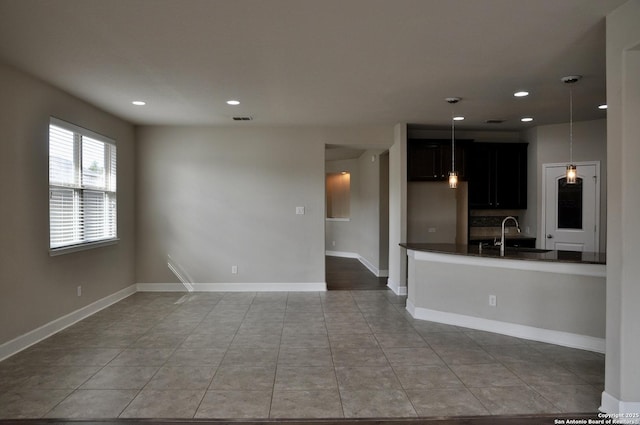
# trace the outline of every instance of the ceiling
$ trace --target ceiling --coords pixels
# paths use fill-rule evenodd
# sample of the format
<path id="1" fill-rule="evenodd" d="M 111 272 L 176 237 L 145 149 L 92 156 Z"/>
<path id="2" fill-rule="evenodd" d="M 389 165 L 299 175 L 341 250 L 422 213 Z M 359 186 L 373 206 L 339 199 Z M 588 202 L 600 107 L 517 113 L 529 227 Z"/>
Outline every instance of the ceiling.
<path id="1" fill-rule="evenodd" d="M 456 126 L 469 129 L 518 130 L 538 125 L 568 121 L 568 88 L 560 80 L 564 75 L 579 74 L 585 76 L 574 88 L 574 121 L 604 118 L 606 113 L 595 108 L 605 101 L 605 16 L 626 0 L 259 0 L 0 0 L 0 61 L 16 67 L 135 124 L 182 125 L 290 126 L 295 125 L 341 126 L 392 125 L 401 121 L 431 128 L 447 127 L 452 113 L 444 98 L 454 96 L 462 97 L 454 112 L 467 118 Z M 531 93 L 527 98 L 514 98 L 513 92 L 525 89 Z M 251 116 L 253 121 L 233 121 L 232 116 Z M 524 124 L 519 121 L 522 116 L 533 116 L 534 122 Z M 130 102 L 143 99 L 148 105 L 139 108 Z M 225 104 L 228 99 L 240 100 L 238 107 Z M 488 119 L 506 120 L 501 124 L 485 124 Z"/>

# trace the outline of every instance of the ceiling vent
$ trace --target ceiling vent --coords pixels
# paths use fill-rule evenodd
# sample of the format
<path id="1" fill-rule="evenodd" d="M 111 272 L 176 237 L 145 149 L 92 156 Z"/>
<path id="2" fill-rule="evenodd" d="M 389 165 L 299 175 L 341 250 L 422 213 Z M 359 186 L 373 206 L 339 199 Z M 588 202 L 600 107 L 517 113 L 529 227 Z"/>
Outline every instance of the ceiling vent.
<path id="1" fill-rule="evenodd" d="M 233 117 L 233 120 L 236 121 L 251 121 L 253 118 L 250 116 L 239 116 L 237 117 Z"/>
<path id="2" fill-rule="evenodd" d="M 500 124 L 504 122 L 505 122 L 505 120 L 499 119 L 489 119 L 485 121 L 485 123 L 490 124 Z"/>

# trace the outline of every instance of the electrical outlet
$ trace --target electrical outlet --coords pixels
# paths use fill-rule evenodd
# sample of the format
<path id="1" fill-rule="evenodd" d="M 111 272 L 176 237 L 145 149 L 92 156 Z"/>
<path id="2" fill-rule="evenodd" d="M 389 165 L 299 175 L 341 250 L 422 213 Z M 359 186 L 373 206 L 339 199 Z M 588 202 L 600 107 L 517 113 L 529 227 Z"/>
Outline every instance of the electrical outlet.
<path id="1" fill-rule="evenodd" d="M 335 247 L 336 246 L 336 242 L 334 241 L 332 241 L 332 246 Z"/>
<path id="2" fill-rule="evenodd" d="M 231 269 L 232 274 L 238 274 L 238 267 L 237 265 L 233 265 Z"/>
<path id="3" fill-rule="evenodd" d="M 497 305 L 497 299 L 496 295 L 489 295 L 489 306 L 496 307 Z"/>
<path id="4" fill-rule="evenodd" d="M 77 295 L 79 298 L 82 294 L 82 286 L 77 286 Z"/>
<path id="5" fill-rule="evenodd" d="M 434 227 L 429 227 L 428 229 L 428 233 L 434 233 L 436 232 L 436 228 Z"/>
<path id="6" fill-rule="evenodd" d="M 300 206 L 296 207 L 296 214 L 299 215 L 304 215 L 305 213 L 305 207 L 303 206 Z"/>

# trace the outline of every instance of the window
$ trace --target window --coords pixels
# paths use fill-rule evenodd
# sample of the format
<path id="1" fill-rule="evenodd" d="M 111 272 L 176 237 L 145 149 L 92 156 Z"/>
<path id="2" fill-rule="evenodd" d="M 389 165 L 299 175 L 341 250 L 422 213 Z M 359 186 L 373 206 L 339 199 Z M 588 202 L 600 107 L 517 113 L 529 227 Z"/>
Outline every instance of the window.
<path id="1" fill-rule="evenodd" d="M 52 255 L 113 243 L 117 240 L 116 154 L 116 146 L 114 141 L 85 129 L 51 117 L 49 128 L 49 217 L 50 237 L 49 248 Z"/>
<path id="2" fill-rule="evenodd" d="M 331 173 L 326 175 L 326 201 L 327 219 L 344 220 L 349 219 L 350 213 L 350 173 L 345 171 L 338 173 Z"/>
<path id="3" fill-rule="evenodd" d="M 583 215 L 582 207 L 583 203 L 583 179 L 578 177 L 575 183 L 571 184 L 567 183 L 566 177 L 558 180 L 558 194 L 557 227 L 560 229 L 576 229 L 581 230 L 583 227 L 582 219 Z"/>

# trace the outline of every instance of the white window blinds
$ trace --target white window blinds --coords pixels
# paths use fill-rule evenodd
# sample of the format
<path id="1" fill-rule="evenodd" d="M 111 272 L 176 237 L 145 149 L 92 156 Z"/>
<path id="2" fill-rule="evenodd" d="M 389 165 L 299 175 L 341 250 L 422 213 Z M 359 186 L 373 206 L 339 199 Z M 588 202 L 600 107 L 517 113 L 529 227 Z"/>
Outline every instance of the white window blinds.
<path id="1" fill-rule="evenodd" d="M 50 228 L 50 249 L 52 253 L 74 247 L 88 246 L 103 241 L 115 241 L 117 236 L 116 145 L 113 141 L 90 131 L 51 117 L 49 129 L 49 206 Z"/>

